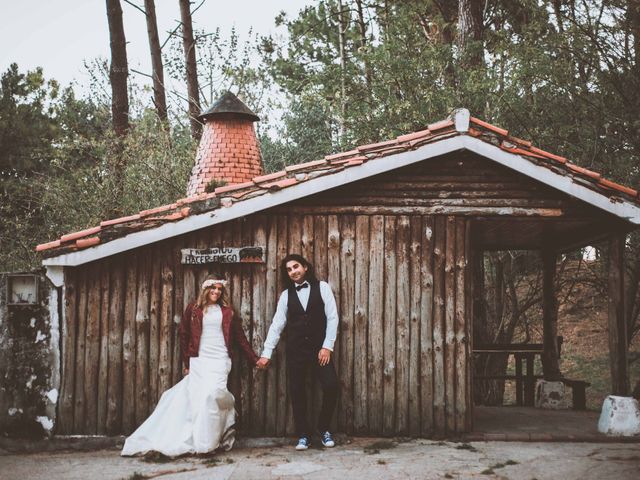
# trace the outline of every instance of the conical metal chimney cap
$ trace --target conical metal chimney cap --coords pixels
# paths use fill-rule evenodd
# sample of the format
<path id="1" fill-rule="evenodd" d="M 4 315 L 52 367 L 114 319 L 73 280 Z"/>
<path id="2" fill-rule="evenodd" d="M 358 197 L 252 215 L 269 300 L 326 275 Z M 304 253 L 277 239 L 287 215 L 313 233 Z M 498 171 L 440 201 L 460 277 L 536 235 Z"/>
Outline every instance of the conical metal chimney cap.
<path id="1" fill-rule="evenodd" d="M 254 121 L 258 121 L 261 119 L 254 113 L 236 96 L 228 90 L 205 112 L 200 115 L 199 118 L 203 123 L 208 119 L 212 118 L 229 116 L 245 118 Z"/>

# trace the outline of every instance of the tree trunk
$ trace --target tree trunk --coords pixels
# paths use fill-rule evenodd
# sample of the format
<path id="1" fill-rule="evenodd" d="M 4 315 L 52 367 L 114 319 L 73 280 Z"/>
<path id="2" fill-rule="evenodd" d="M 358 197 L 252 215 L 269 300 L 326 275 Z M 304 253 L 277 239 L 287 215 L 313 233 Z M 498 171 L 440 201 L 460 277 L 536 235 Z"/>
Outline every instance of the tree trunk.
<path id="1" fill-rule="evenodd" d="M 154 94 L 154 102 L 158 116 L 163 123 L 167 124 L 167 113 L 166 96 L 164 82 L 163 65 L 161 53 L 161 48 L 159 39 L 154 0 L 144 0 L 148 36 L 152 63 L 153 90 Z"/>
<path id="2" fill-rule="evenodd" d="M 182 27 L 183 45 L 185 57 L 187 86 L 189 102 L 189 113 L 191 130 L 191 134 L 194 139 L 198 140 L 201 132 L 201 124 L 197 118 L 201 112 L 200 108 L 199 89 L 197 73 L 196 56 L 196 46 L 193 33 L 192 20 L 189 0 L 179 0 L 181 16 Z"/>
<path id="3" fill-rule="evenodd" d="M 458 37 L 457 42 L 460 54 L 460 58 L 465 66 L 480 66 L 483 62 L 483 50 L 481 45 L 483 34 L 483 1 L 479 0 L 459 0 L 458 25 Z"/>
<path id="4" fill-rule="evenodd" d="M 552 251 L 546 250 L 542 252 L 543 264 L 543 356 L 542 360 L 544 379 L 550 381 L 556 381 L 560 379 L 561 375 L 558 358 L 557 333 L 557 311 L 558 309 L 555 288 L 556 264 L 556 254 Z"/>
<path id="5" fill-rule="evenodd" d="M 367 45 L 367 26 L 364 18 L 363 1 L 361 0 L 356 0 L 357 14 L 357 21 L 360 37 L 360 47 L 362 51 L 365 81 L 368 91 L 371 85 L 371 70 L 366 51 Z"/>
<path id="6" fill-rule="evenodd" d="M 338 0 L 338 6 L 339 10 L 338 15 L 339 41 L 339 50 L 341 73 L 340 109 L 339 130 L 339 141 L 342 146 L 345 139 L 346 128 L 345 124 L 346 110 L 346 40 L 346 31 L 348 26 L 343 13 L 344 8 L 342 0 Z"/>
<path id="7" fill-rule="evenodd" d="M 119 0 L 106 0 L 107 13 L 110 39 L 111 60 L 110 71 L 110 80 L 112 91 L 112 120 L 114 129 L 117 135 L 123 136 L 127 133 L 129 126 L 129 109 L 127 80 L 128 74 L 128 66 L 126 48 L 126 42 L 122 18 L 122 9 Z"/>

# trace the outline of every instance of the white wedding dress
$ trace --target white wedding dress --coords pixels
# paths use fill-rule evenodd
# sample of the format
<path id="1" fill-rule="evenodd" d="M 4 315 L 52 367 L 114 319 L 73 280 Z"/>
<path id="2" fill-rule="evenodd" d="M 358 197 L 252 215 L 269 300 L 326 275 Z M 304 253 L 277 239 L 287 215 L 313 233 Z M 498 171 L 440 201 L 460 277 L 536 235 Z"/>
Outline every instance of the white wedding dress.
<path id="1" fill-rule="evenodd" d="M 205 307 L 203 321 L 203 330 L 200 342 L 199 356 L 190 358 L 189 374 L 173 387 L 165 392 L 150 417 L 130 436 L 126 440 L 121 455 L 127 456 L 156 451 L 168 456 L 175 456 L 187 453 L 206 453 L 218 448 L 230 450 L 235 440 L 235 420 L 234 397 L 227 389 L 227 378 L 231 368 L 231 360 L 228 354 L 222 331 L 222 313 L 218 304 Z"/>

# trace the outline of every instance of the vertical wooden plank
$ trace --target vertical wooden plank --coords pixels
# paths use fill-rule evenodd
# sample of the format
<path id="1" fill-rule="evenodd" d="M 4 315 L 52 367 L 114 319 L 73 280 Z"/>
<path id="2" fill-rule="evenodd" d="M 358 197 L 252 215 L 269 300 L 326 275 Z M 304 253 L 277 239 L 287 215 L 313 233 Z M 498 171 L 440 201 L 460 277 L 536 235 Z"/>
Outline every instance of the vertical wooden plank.
<path id="1" fill-rule="evenodd" d="M 467 388 L 468 351 L 468 338 L 466 334 L 466 318 L 465 277 L 467 269 L 466 246 L 466 224 L 467 220 L 463 217 L 456 217 L 455 224 L 455 317 L 454 325 L 455 347 L 455 425 L 455 432 L 464 432 L 466 424 Z"/>
<path id="2" fill-rule="evenodd" d="M 179 333 L 179 326 L 183 312 L 186 306 L 184 291 L 184 267 L 181 262 L 181 254 L 180 249 L 182 248 L 184 240 L 179 236 L 172 244 L 171 258 L 173 263 L 172 267 L 174 272 L 173 315 L 173 321 L 171 327 L 171 340 L 172 344 L 171 365 L 172 372 L 171 381 L 171 385 L 174 385 L 180 381 L 182 377 L 181 355 Z"/>
<path id="3" fill-rule="evenodd" d="M 445 264 L 444 268 L 445 274 L 445 369 L 444 377 L 445 385 L 445 411 L 447 432 L 454 432 L 456 427 L 455 410 L 455 305 L 455 290 L 456 286 L 455 265 L 456 238 L 455 217 L 448 216 L 446 222 L 446 229 Z"/>
<path id="4" fill-rule="evenodd" d="M 410 227 L 409 216 L 399 216 L 397 226 L 397 325 L 396 329 L 397 339 L 396 361 L 397 365 L 396 394 L 396 433 L 404 435 L 408 434 L 409 390 L 410 316 L 410 261 L 409 257 L 410 239 Z"/>
<path id="5" fill-rule="evenodd" d="M 327 281 L 327 270 L 328 266 L 327 251 L 327 219 L 325 215 L 313 216 L 313 257 L 311 261 L 313 262 L 317 278 L 323 281 Z M 311 390 L 309 390 L 310 394 L 311 405 L 310 414 L 313 421 L 319 417 L 322 399 L 322 390 L 319 381 L 313 381 Z M 335 364 L 335 358 L 333 360 Z"/>
<path id="6" fill-rule="evenodd" d="M 171 267 L 171 247 L 165 243 L 162 248 L 162 269 L 160 301 L 160 321 L 158 363 L 158 394 L 160 396 L 171 387 L 171 354 L 172 350 L 171 337 L 173 318 L 173 271 Z"/>
<path id="7" fill-rule="evenodd" d="M 134 255 L 128 255 L 125 257 L 126 267 L 126 284 L 124 287 L 125 304 L 124 309 L 123 332 L 123 341 L 122 345 L 123 353 L 123 388 L 122 421 L 122 432 L 127 435 L 133 432 L 135 425 L 135 403 L 136 399 L 135 390 L 136 368 L 135 360 L 136 344 L 135 338 L 136 326 L 137 274 L 137 267 Z"/>
<path id="8" fill-rule="evenodd" d="M 252 340 L 252 327 L 253 323 L 252 314 L 252 265 L 241 265 L 241 286 L 242 284 L 240 307 L 240 312 L 243 328 L 250 343 Z M 253 433 L 254 421 L 251 410 L 252 388 L 252 372 L 248 367 L 245 362 L 240 362 L 242 366 L 241 385 L 241 395 L 240 402 L 242 410 L 242 429 L 247 434 Z M 243 220 L 241 227 L 241 244 L 247 246 L 251 245 L 253 240 L 253 232 L 252 217 L 248 217 Z"/>
<path id="9" fill-rule="evenodd" d="M 105 262 L 101 270 L 100 281 L 101 296 L 100 303 L 100 356 L 98 378 L 97 413 L 97 434 L 102 435 L 106 434 L 107 404 L 108 375 L 109 339 L 109 315 L 110 301 L 109 297 L 110 291 L 110 278 L 111 262 Z"/>
<path id="10" fill-rule="evenodd" d="M 340 285 L 340 230 L 338 217 L 334 215 L 330 215 L 327 219 L 327 232 L 328 236 L 327 243 L 327 281 L 331 287 L 335 298 L 337 307 L 340 308 L 341 304 Z M 338 313 L 340 321 L 337 332 L 337 336 L 332 357 L 338 378 L 340 377 L 341 360 L 340 355 L 340 337 L 341 325 L 343 321 L 340 309 Z M 338 415 L 334 415 L 331 426 L 332 431 L 338 431 Z M 342 407 L 341 394 L 339 394 L 337 408 L 339 412 Z"/>
<path id="11" fill-rule="evenodd" d="M 59 400 L 57 433 L 62 434 L 69 434 L 73 433 L 74 398 L 75 384 L 75 348 L 77 333 L 77 269 L 66 267 L 64 271 L 64 316 L 62 326 L 62 368 L 60 402 Z"/>
<path id="12" fill-rule="evenodd" d="M 109 338 L 108 371 L 107 406 L 106 431 L 108 435 L 118 434 L 122 432 L 122 381 L 123 375 L 122 352 L 123 319 L 124 313 L 124 301 L 125 267 L 122 260 L 118 259 L 112 263 L 109 311 Z"/>
<path id="13" fill-rule="evenodd" d="M 266 336 L 265 320 L 266 310 L 265 306 L 266 294 L 266 265 L 262 264 L 252 265 L 253 278 L 252 283 L 253 287 L 252 310 L 252 344 L 254 351 L 259 351 L 263 347 Z M 265 430 L 266 380 L 262 372 L 246 364 L 252 378 L 253 387 L 251 400 L 252 410 L 252 430 L 255 435 L 264 435 Z M 263 215 L 253 215 L 254 227 L 252 245 L 267 246 L 267 218 Z"/>
<path id="14" fill-rule="evenodd" d="M 303 255 L 305 254 L 302 247 L 303 239 L 303 216 L 295 214 L 297 215 L 290 215 L 288 221 L 288 249 L 287 253 L 297 253 Z M 295 431 L 295 426 L 293 416 L 292 409 L 289 404 L 287 412 L 286 433 L 291 436 Z"/>
<path id="15" fill-rule="evenodd" d="M 310 262 L 314 263 L 314 217 L 311 215 L 302 215 L 301 247 L 301 255 Z M 307 398 L 307 412 L 311 428 L 313 428 L 313 421 L 318 415 L 320 391 L 316 381 L 312 375 L 308 375 L 306 384 Z"/>
<path id="16" fill-rule="evenodd" d="M 84 365 L 85 365 L 84 375 L 85 379 L 84 390 L 84 396 L 86 403 L 84 429 L 84 433 L 94 435 L 97 433 L 97 409 L 98 377 L 100 353 L 100 281 L 102 265 L 98 262 L 91 270 L 88 280 L 87 318 L 86 333 L 86 344 Z"/>
<path id="17" fill-rule="evenodd" d="M 233 354 L 233 361 L 230 382 L 230 391 L 234 394 L 236 408 L 240 414 L 239 418 L 242 422 L 243 416 L 241 401 L 241 391 L 242 387 L 241 382 L 243 364 L 242 363 L 241 354 L 236 348 Z M 230 296 L 234 311 L 234 315 L 240 318 L 240 311 L 242 294 L 241 265 L 232 265 L 230 268 Z M 238 219 L 228 223 L 223 234 L 225 245 L 230 247 L 241 245 L 241 225 Z M 185 282 L 185 289 L 187 284 Z"/>
<path id="18" fill-rule="evenodd" d="M 79 271 L 78 282 L 78 301 L 77 324 L 76 361 L 76 376 L 74 400 L 74 433 L 85 433 L 85 409 L 84 386 L 86 381 L 84 368 L 85 360 L 86 335 L 87 313 L 87 283 L 89 279 L 86 266 L 84 264 Z"/>
<path id="19" fill-rule="evenodd" d="M 384 335 L 384 297 L 382 293 L 384 282 L 384 217 L 380 215 L 371 216 L 370 225 L 370 257 L 368 291 L 368 301 L 369 317 L 367 370 L 368 374 L 368 434 L 382 434 L 383 404 L 383 395 L 384 345 L 383 341 Z"/>
<path id="20" fill-rule="evenodd" d="M 474 371 L 473 358 L 473 314 L 474 310 L 473 306 L 474 290 L 474 267 L 476 253 L 473 247 L 473 239 L 472 220 L 467 220 L 465 226 L 465 248 L 466 254 L 465 277 L 465 333 L 467 340 L 467 360 L 466 383 L 466 404 L 465 431 L 469 432 L 473 431 L 474 406 L 473 399 L 473 385 L 472 372 Z"/>
<path id="21" fill-rule="evenodd" d="M 433 433 L 434 425 L 433 402 L 434 393 L 433 382 L 434 378 L 433 353 L 433 312 L 434 308 L 433 275 L 433 217 L 426 216 L 422 218 L 421 247 L 422 252 L 421 261 L 421 293 L 420 320 L 420 345 L 421 349 L 420 362 L 420 396 L 421 418 L 421 435 L 429 438 Z"/>
<path id="22" fill-rule="evenodd" d="M 161 251 L 158 246 L 154 246 L 152 250 L 151 269 L 149 323 L 149 407 L 148 415 L 152 412 L 156 405 L 162 392 L 159 389 L 159 340 L 161 300 L 160 296 L 161 284 Z"/>
<path id="23" fill-rule="evenodd" d="M 444 364 L 444 302 L 445 280 L 445 264 L 446 218 L 438 215 L 435 219 L 435 241 L 433 253 L 434 259 L 433 317 L 433 343 L 434 347 L 433 362 L 434 391 L 433 392 L 434 432 L 437 437 L 442 437 L 445 433 L 445 387 Z"/>
<path id="24" fill-rule="evenodd" d="M 411 216 L 410 222 L 410 294 L 409 367 L 408 371 L 409 381 L 408 395 L 409 399 L 409 413 L 408 418 L 409 434 L 414 437 L 419 435 L 421 427 L 420 408 L 420 320 L 421 294 L 421 260 L 422 256 L 421 245 L 422 227 L 421 216 Z"/>
<path id="25" fill-rule="evenodd" d="M 396 216 L 385 216 L 384 251 L 384 322 L 383 360 L 384 364 L 383 371 L 383 403 L 384 413 L 382 426 L 384 435 L 391 435 L 395 433 L 396 404 L 396 320 L 397 292 L 396 281 L 397 275 L 396 252 Z"/>
<path id="26" fill-rule="evenodd" d="M 342 318 L 340 336 L 340 366 L 341 408 L 338 412 L 338 420 L 339 428 L 348 434 L 352 434 L 354 430 L 354 398 L 353 377 L 354 351 L 355 271 L 355 217 L 351 215 L 346 215 L 341 218 L 340 282 L 340 295 L 341 301 L 340 308 Z"/>
<path id="27" fill-rule="evenodd" d="M 367 390 L 367 348 L 368 300 L 369 270 L 368 266 L 370 253 L 369 246 L 369 216 L 359 215 L 356 219 L 356 232 L 355 241 L 356 251 L 355 274 L 355 319 L 354 356 L 354 428 L 356 433 L 368 433 Z"/>
<path id="28" fill-rule="evenodd" d="M 608 283 L 608 310 L 609 344 L 610 365 L 612 384 L 612 395 L 626 396 L 629 392 L 629 375 L 627 345 L 627 333 L 625 317 L 624 274 L 624 252 L 626 235 L 622 233 L 611 233 L 609 240 Z"/>
<path id="29" fill-rule="evenodd" d="M 277 368 L 277 395 L 278 399 L 276 411 L 276 435 L 282 436 L 288 433 L 287 427 L 291 414 L 289 400 L 287 380 L 286 355 L 286 334 L 284 331 L 280 339 L 277 350 L 272 358 L 272 365 L 269 369 Z M 276 275 L 277 287 L 276 285 L 277 298 L 285 288 L 280 270 L 280 263 L 285 257 L 289 251 L 288 242 L 288 218 L 285 214 L 277 217 L 277 244 Z M 273 317 L 268 319 L 270 325 Z"/>
<path id="30" fill-rule="evenodd" d="M 264 314 L 258 318 L 261 325 L 263 337 L 265 340 L 272 317 L 275 313 L 278 293 L 277 287 L 278 265 L 278 259 L 277 255 L 279 231 L 278 226 L 279 220 L 278 216 L 272 215 L 268 217 L 268 225 L 266 256 L 266 275 L 265 308 Z M 286 397 L 279 398 L 278 393 L 278 366 L 276 357 L 270 368 L 265 372 L 259 372 L 266 377 L 266 401 L 265 424 L 265 434 L 269 436 L 275 436 L 277 433 L 277 413 L 278 403 Z M 264 339 L 261 344 L 256 347 L 255 351 L 259 356 L 264 345 Z"/>
<path id="31" fill-rule="evenodd" d="M 445 270 L 445 406 L 446 426 L 447 432 L 455 432 L 455 338 L 454 334 L 455 330 L 455 259 L 455 217 L 447 215 L 446 222 Z"/>
<path id="32" fill-rule="evenodd" d="M 151 259 L 149 253 L 149 249 L 144 249 L 138 256 L 138 275 L 135 325 L 136 343 L 135 341 L 136 369 L 135 396 L 136 396 L 135 407 L 135 426 L 140 425 L 146 418 L 149 407 L 149 328 L 150 278 Z"/>

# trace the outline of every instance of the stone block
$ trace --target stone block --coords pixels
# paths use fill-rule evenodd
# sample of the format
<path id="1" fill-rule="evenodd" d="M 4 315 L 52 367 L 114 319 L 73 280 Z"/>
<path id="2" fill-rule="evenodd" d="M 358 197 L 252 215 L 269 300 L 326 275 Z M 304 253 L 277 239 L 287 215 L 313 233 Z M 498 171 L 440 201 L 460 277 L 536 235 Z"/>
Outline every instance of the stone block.
<path id="1" fill-rule="evenodd" d="M 552 409 L 566 409 L 567 405 L 565 393 L 565 386 L 563 382 L 557 381 L 548 381 L 541 379 L 539 379 L 536 384 L 536 396 L 535 405 L 537 408 Z"/>
<path id="2" fill-rule="evenodd" d="M 610 395 L 605 398 L 598 424 L 598 430 L 602 433 L 612 436 L 631 436 L 640 435 L 640 406 L 638 401 L 631 397 L 623 397 Z"/>

